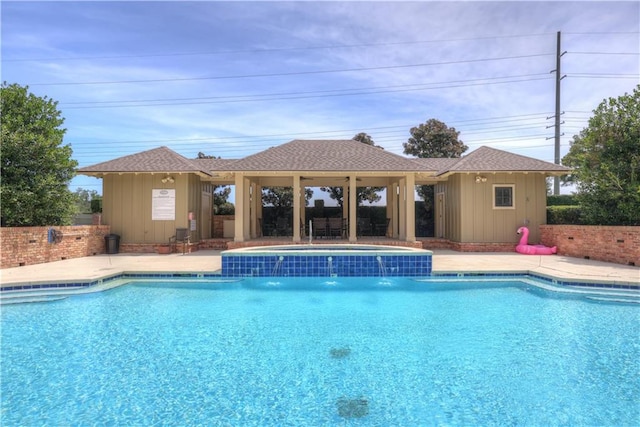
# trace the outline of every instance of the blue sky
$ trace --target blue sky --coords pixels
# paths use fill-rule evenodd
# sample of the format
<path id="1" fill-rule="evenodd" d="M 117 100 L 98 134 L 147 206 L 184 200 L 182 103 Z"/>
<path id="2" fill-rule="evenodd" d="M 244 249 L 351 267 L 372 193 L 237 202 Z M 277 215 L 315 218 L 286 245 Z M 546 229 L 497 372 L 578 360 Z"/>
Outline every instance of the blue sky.
<path id="1" fill-rule="evenodd" d="M 630 93 L 640 81 L 640 2 L 11 2 L 2 1 L 2 81 L 29 86 L 32 93 L 56 99 L 65 119 L 66 137 L 81 167 L 164 145 L 191 159 L 201 152 L 226 158 L 239 158 L 294 139 L 342 139 L 364 131 L 387 150 L 401 155 L 411 127 L 434 117 L 457 129 L 470 150 L 485 145 L 553 162 L 553 118 L 555 102 L 556 32 L 562 31 L 562 100 L 562 155 L 566 154 L 571 138 L 586 126 L 591 113 L 603 99 Z M 79 176 L 72 181 L 72 191 L 79 187 L 101 192 L 101 180 Z"/>

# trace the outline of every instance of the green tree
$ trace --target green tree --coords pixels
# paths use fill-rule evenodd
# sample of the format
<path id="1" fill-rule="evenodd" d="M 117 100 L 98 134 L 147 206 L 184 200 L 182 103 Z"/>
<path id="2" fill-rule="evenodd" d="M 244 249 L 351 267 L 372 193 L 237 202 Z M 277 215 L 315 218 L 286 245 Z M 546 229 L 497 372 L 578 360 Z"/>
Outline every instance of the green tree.
<path id="1" fill-rule="evenodd" d="M 405 154 L 412 155 L 421 158 L 459 158 L 469 148 L 459 138 L 459 131 L 452 127 L 448 127 L 445 123 L 435 119 L 429 119 L 424 123 L 410 129 L 411 136 L 406 143 L 403 144 Z"/>
<path id="2" fill-rule="evenodd" d="M 76 211 L 79 213 L 88 213 L 92 212 L 92 200 L 100 199 L 101 197 L 96 190 L 88 190 L 81 188 L 77 188 L 74 194 L 76 201 Z"/>
<path id="3" fill-rule="evenodd" d="M 563 159 L 563 164 L 574 168 L 570 178 L 576 185 L 578 191 L 577 196 L 585 223 L 591 224 L 614 225 L 640 225 L 640 84 L 632 93 L 603 101 L 594 112 L 586 128 L 573 138 L 568 154 Z"/>
<path id="4" fill-rule="evenodd" d="M 5 81 L 0 88 L 1 142 L 1 159 L 2 175 L 1 190 L 2 226 L 35 226 L 71 224 L 76 207 L 74 194 L 68 189 L 68 184 L 75 175 L 76 161 L 71 159 L 72 151 L 70 145 L 62 145 L 66 129 L 60 128 L 64 121 L 55 101 L 29 93 L 28 88 L 14 84 L 8 85 Z"/>
<path id="5" fill-rule="evenodd" d="M 411 155 L 421 158 L 459 158 L 469 148 L 459 138 L 460 132 L 440 121 L 435 119 L 429 119 L 424 123 L 410 129 L 411 136 L 403 146 L 405 154 Z M 434 186 L 430 185 L 417 186 L 417 193 L 423 201 L 424 210 L 422 213 L 422 220 L 426 229 L 425 233 L 428 237 L 433 235 L 434 213 Z"/>
<path id="6" fill-rule="evenodd" d="M 358 206 L 365 201 L 372 203 L 379 201 L 382 197 L 377 193 L 383 190 L 383 187 L 358 187 L 356 193 Z M 342 207 L 344 202 L 343 187 L 320 187 L 321 191 L 328 192 L 331 199 L 336 200 L 337 204 Z M 352 139 L 378 148 L 383 149 L 383 147 L 376 145 L 371 137 L 366 133 L 362 132 L 355 135 Z"/>
<path id="7" fill-rule="evenodd" d="M 262 201 L 264 205 L 269 205 L 274 207 L 278 216 L 287 216 L 289 211 L 293 206 L 293 187 L 264 187 L 262 195 Z M 313 191 L 309 188 L 305 188 L 305 206 L 308 206 L 310 200 L 313 195 Z"/>

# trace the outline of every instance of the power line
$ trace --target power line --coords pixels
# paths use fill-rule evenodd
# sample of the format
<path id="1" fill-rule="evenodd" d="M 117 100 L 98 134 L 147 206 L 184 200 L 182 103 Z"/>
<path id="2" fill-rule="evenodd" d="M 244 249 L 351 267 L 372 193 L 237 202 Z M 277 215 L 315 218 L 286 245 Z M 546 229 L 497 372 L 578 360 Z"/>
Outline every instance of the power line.
<path id="1" fill-rule="evenodd" d="M 566 52 L 570 54 L 589 55 L 618 55 L 622 56 L 629 55 L 636 56 L 640 55 L 640 53 L 638 52 L 587 52 L 571 51 Z"/>
<path id="2" fill-rule="evenodd" d="M 144 83 L 174 82 L 212 80 L 253 78 L 272 77 L 278 77 L 302 75 L 311 75 L 363 71 L 411 68 L 442 65 L 453 65 L 467 63 L 473 63 L 506 60 L 530 58 L 554 55 L 549 53 L 541 53 L 537 54 L 523 55 L 514 56 L 451 61 L 428 63 L 398 65 L 371 67 L 351 68 L 328 70 L 318 70 L 302 71 L 279 73 L 271 73 L 236 75 L 220 76 L 179 78 L 161 79 L 130 80 L 108 81 L 82 82 L 37 83 L 31 83 L 30 86 L 57 86 L 80 85 L 96 85 L 119 84 Z"/>
<path id="3" fill-rule="evenodd" d="M 111 144 L 117 144 L 121 145 L 138 144 L 181 142 L 199 142 L 215 140 L 223 142 L 230 142 L 243 143 L 258 139 L 271 138 L 291 138 L 295 137 L 300 138 L 330 134 L 335 133 L 352 133 L 365 132 L 369 133 L 377 130 L 406 129 L 407 134 L 414 125 L 396 125 L 392 126 L 368 127 L 367 129 L 359 128 L 307 132 L 301 133 L 283 133 L 252 135 L 220 136 L 213 136 L 193 138 L 180 138 L 133 140 L 107 141 L 100 141 L 100 145 Z M 449 121 L 453 125 L 467 123 L 482 122 L 474 124 L 481 125 L 486 125 L 531 120 L 548 115 L 550 112 L 538 112 L 534 113 L 505 116 L 499 116 L 475 119 L 457 120 Z M 92 146 L 90 149 L 94 151 L 97 147 Z"/>
<path id="4" fill-rule="evenodd" d="M 640 74 L 624 74 L 602 73 L 568 73 L 567 76 L 574 78 L 589 78 L 612 79 L 636 79 L 640 78 Z"/>
<path id="5" fill-rule="evenodd" d="M 88 60 L 111 59 L 163 57 L 185 56 L 218 55 L 248 53 L 252 54 L 273 52 L 315 50 L 330 49 L 353 48 L 383 46 L 393 46 L 451 42 L 472 41 L 495 39 L 519 38 L 547 36 L 553 33 L 541 33 L 539 34 L 496 36 L 485 36 L 470 38 L 412 41 L 385 42 L 383 43 L 368 43 L 337 45 L 311 46 L 263 48 L 230 50 L 214 51 L 162 53 L 150 54 L 112 55 L 76 57 L 23 58 L 3 59 L 4 62 L 55 61 L 76 60 Z"/>
<path id="6" fill-rule="evenodd" d="M 372 95 L 386 93 L 414 92 L 421 91 L 441 89 L 449 89 L 462 87 L 481 86 L 526 82 L 552 79 L 545 74 L 546 77 L 535 78 L 516 80 L 508 80 L 500 82 L 486 82 L 485 79 L 478 79 L 482 82 L 442 86 L 440 83 L 429 84 L 435 87 L 416 87 L 408 89 L 382 90 L 371 90 L 356 92 L 357 89 L 352 90 L 348 89 L 343 93 L 321 93 L 327 91 L 320 91 L 314 95 L 297 95 L 293 93 L 289 96 L 273 97 L 269 97 L 270 95 L 240 95 L 230 96 L 230 98 L 250 98 L 248 99 L 225 99 L 214 101 L 181 102 L 173 103 L 156 103 L 125 105 L 99 105 L 77 106 L 66 107 L 66 109 L 93 109 L 116 108 L 150 107 L 163 106 L 195 105 L 210 104 L 218 104 L 273 101 L 302 99 L 317 98 L 324 98 L 350 96 Z M 260 97 L 251 99 L 251 96 Z M 137 102 L 135 101 L 126 101 L 129 102 Z M 352 93 L 346 92 L 351 91 Z"/>
<path id="7" fill-rule="evenodd" d="M 336 93 L 354 91 L 364 91 L 384 89 L 405 88 L 411 88 L 418 89 L 423 86 L 428 86 L 446 84 L 462 83 L 521 78 L 541 76 L 548 76 L 548 73 L 538 73 L 534 74 L 526 74 L 510 76 L 480 78 L 467 80 L 457 80 L 442 82 L 381 86 L 354 88 L 313 91 L 279 92 L 263 94 L 237 95 L 179 98 L 161 98 L 151 99 L 129 100 L 93 101 L 85 101 L 61 102 L 60 105 L 78 105 L 132 103 L 178 102 L 187 101 L 218 100 L 259 97 L 271 97 L 331 93 Z"/>

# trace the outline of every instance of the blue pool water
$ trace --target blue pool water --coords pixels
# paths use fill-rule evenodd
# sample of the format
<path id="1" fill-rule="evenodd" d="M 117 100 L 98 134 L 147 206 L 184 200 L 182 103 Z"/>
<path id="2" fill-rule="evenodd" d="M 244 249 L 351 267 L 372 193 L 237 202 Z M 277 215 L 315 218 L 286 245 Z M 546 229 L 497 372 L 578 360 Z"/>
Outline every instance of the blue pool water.
<path id="1" fill-rule="evenodd" d="M 56 302 L 2 306 L 1 425 L 253 425 L 257 426 L 354 425 L 640 425 L 640 327 L 638 307 L 562 296 L 518 282 L 417 282 L 406 279 L 255 279 L 226 283 L 200 282 L 138 282 L 100 293 L 74 296 Z"/>

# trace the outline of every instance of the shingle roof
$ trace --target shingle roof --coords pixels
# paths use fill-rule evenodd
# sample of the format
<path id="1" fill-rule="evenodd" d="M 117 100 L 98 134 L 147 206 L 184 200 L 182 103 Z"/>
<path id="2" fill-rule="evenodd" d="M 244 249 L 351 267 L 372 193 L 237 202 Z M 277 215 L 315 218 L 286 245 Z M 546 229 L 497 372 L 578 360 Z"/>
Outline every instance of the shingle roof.
<path id="1" fill-rule="evenodd" d="M 399 171 L 432 172 L 437 176 L 460 172 L 520 171 L 569 173 L 571 169 L 560 165 L 488 147 L 481 147 L 461 158 L 408 158 L 353 140 L 295 140 L 240 159 L 188 159 L 166 147 L 161 147 L 79 169 L 79 173 L 156 172 L 191 172 L 209 175 L 216 171 L 357 171 L 388 172 Z"/>
<path id="2" fill-rule="evenodd" d="M 228 170 L 230 164 L 237 162 L 237 159 L 193 159 L 192 161 L 197 165 L 204 170 L 210 171 L 221 170 Z"/>
<path id="3" fill-rule="evenodd" d="M 437 175 L 442 175 L 446 173 L 463 172 L 515 171 L 544 172 L 570 172 L 570 168 L 560 165 L 492 148 L 483 146 L 457 160 L 455 163 L 438 171 Z"/>
<path id="4" fill-rule="evenodd" d="M 210 175 L 208 168 L 202 168 L 201 165 L 193 160 L 186 158 L 165 146 L 122 157 L 109 161 L 81 168 L 78 171 L 82 173 L 91 172 L 97 173 L 112 172 L 198 172 Z"/>
<path id="5" fill-rule="evenodd" d="M 414 158 L 413 161 L 419 165 L 420 171 L 430 171 L 435 172 L 443 170 L 446 170 L 451 167 L 461 159 L 458 158 Z"/>
<path id="6" fill-rule="evenodd" d="M 229 165 L 231 171 L 416 171 L 420 168 L 413 160 L 355 140 L 294 140 L 289 142 L 243 158 Z"/>

